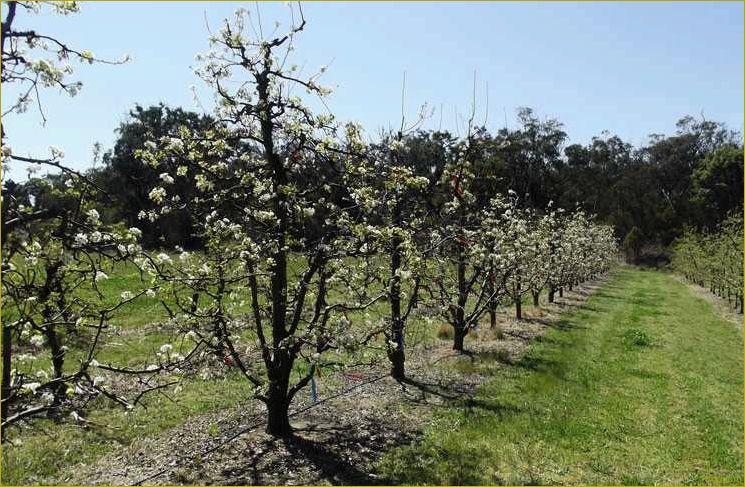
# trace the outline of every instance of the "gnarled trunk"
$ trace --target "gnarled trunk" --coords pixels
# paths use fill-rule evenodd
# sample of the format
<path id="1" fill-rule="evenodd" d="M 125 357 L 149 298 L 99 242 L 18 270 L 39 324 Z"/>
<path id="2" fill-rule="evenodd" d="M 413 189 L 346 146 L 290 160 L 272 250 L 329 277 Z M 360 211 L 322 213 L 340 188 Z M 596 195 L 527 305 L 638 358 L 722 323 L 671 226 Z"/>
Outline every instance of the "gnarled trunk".
<path id="1" fill-rule="evenodd" d="M 266 432 L 275 436 L 287 436 L 291 434 L 292 430 L 289 421 L 289 416 L 288 412 L 291 399 L 289 391 L 290 377 L 292 370 L 293 359 L 291 353 L 285 350 L 280 349 L 275 354 L 273 358 L 273 362 L 267 370 L 268 374 L 269 385 L 266 398 L 266 405 L 268 414 Z"/>
<path id="2" fill-rule="evenodd" d="M 287 396 L 287 386 L 283 389 L 281 385 L 276 386 L 270 386 L 270 388 L 266 403 L 267 411 L 268 414 L 266 432 L 274 436 L 285 437 L 292 434 L 292 429 L 289 422 L 289 404 Z"/>

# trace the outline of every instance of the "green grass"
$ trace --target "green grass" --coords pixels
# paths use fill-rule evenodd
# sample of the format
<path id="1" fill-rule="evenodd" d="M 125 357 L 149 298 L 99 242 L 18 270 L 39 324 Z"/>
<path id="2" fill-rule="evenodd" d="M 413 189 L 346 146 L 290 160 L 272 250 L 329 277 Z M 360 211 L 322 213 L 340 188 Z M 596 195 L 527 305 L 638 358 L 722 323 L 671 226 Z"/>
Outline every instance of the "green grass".
<path id="1" fill-rule="evenodd" d="M 205 413 L 236 405 L 250 397 L 250 388 L 248 382 L 239 377 L 237 372 L 222 379 L 186 382 L 182 391 L 174 397 L 177 403 L 156 394 L 147 401 L 147 409 L 139 407 L 128 414 L 103 401 L 87 415 L 87 419 L 93 422 L 98 426 L 84 428 L 71 422 L 57 423 L 50 420 L 39 420 L 33 423 L 33 432 L 12 429 L 9 434 L 10 441 L 2 446 L 2 481 L 3 485 L 54 484 L 55 476 L 63 467 L 92 461 L 107 452 L 130 443 L 135 439 L 155 434 L 181 424 L 192 415 Z"/>
<path id="2" fill-rule="evenodd" d="M 716 316 L 710 304 L 691 295 L 687 288 L 668 274 L 624 267 L 581 308 L 564 315 L 559 329 L 552 330 L 518 363 L 493 371 L 493 376 L 478 390 L 475 404 L 467 408 L 454 405 L 441 409 L 419 443 L 394 450 L 380 462 L 380 470 L 396 482 L 419 484 L 581 484 L 600 485 L 699 484 L 743 485 L 743 338 L 738 326 Z"/>

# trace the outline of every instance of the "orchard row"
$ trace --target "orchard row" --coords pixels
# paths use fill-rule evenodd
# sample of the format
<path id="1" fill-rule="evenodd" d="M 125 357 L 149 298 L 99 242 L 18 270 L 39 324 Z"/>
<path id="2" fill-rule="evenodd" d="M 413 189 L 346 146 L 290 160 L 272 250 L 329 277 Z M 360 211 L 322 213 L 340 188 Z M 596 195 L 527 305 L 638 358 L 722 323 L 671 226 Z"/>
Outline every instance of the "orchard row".
<path id="1" fill-rule="evenodd" d="M 453 349 L 463 352 L 465 336 L 488 314 L 493 327 L 498 305 L 514 305 L 518 320 L 525 295 L 537 301 L 543 290 L 551 303 L 556 293 L 607 271 L 618 255 L 613 231 L 580 210 L 530 206 L 524 194 L 489 190 L 489 174 L 475 163 L 479 158 L 478 129 L 471 114 L 466 135 L 447 144 L 438 164 L 413 164 L 405 142 L 418 121 L 370 143 L 361 125 L 338 123 L 331 114 L 316 115 L 295 93 L 301 91 L 320 101 L 330 92 L 318 84 L 318 76 L 303 77 L 288 61 L 296 36 L 306 24 L 299 10 L 288 33 L 269 39 L 251 39 L 246 33 L 248 15 L 241 9 L 210 38 L 211 51 L 201 56 L 197 74 L 214 89 L 217 105 L 214 125 L 198 130 L 186 128 L 149 140 L 137 154 L 141 161 L 159 174 L 159 184 L 144 189 L 154 207 L 139 217 L 151 223 L 178 212 L 191 214 L 205 248 L 195 253 L 181 248 L 148 251 L 140 246 L 140 229 L 102 219 L 101 190 L 85 175 L 63 166 L 61 153 L 53 150 L 51 159 L 31 161 L 61 168 L 61 176 L 38 182 L 48 187 L 44 198 L 15 198 L 5 209 L 3 225 L 3 426 L 37 415 L 80 418 L 90 400 L 101 395 L 130 409 L 149 391 L 176 389 L 214 359 L 237 369 L 253 387 L 253 396 L 267 405 L 267 431 L 277 436 L 291 433 L 288 410 L 297 393 L 308 385 L 320 368 L 332 367 L 383 340 L 394 378 L 406 381 L 406 329 L 412 319 L 453 326 Z M 167 310 L 174 337 L 144 363 L 135 366 L 98 359 L 119 318 L 143 299 L 155 299 Z M 112 296 L 105 284 L 125 262 L 138 267 L 142 281 Z M 44 366 L 35 371 L 20 367 L 29 350 L 42 350 L 49 362 L 32 357 L 30 362 Z M 107 376 L 136 377 L 134 390 L 109 386 Z M 53 84 L 64 78 L 50 65 L 29 68 L 43 70 Z M 4 149 L 4 161 L 23 160 Z M 66 52 L 88 60 L 89 54 Z"/>
<path id="2" fill-rule="evenodd" d="M 672 266 L 688 280 L 702 287 L 706 287 L 721 298 L 726 298 L 729 304 L 743 313 L 743 219 L 741 214 L 734 214 L 721 223 L 714 231 L 708 232 L 689 230 L 674 243 L 672 255 Z"/>

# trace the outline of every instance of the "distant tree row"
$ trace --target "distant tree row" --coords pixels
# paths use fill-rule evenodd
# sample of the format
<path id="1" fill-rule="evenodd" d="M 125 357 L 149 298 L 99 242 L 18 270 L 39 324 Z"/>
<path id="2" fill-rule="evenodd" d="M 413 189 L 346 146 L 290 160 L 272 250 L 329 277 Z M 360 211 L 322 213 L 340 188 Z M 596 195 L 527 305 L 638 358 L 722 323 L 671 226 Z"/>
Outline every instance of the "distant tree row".
<path id="1" fill-rule="evenodd" d="M 692 283 L 708 288 L 711 292 L 728 301 L 729 305 L 743 313 L 743 219 L 741 212 L 732 215 L 710 231 L 698 231 L 690 229 L 674 242 L 672 249 L 672 266 Z"/>

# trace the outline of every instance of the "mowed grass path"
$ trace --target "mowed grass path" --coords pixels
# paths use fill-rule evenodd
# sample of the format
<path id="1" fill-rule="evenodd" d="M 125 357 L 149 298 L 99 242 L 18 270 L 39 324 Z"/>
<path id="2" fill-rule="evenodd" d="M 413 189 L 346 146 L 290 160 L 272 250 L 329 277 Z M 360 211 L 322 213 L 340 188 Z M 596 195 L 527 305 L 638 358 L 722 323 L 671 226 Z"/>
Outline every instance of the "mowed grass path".
<path id="1" fill-rule="evenodd" d="M 534 344 L 526 358 L 493 371 L 494 375 L 479 391 L 469 407 L 452 405 L 438 413 L 438 420 L 419 443 L 392 451 L 379 466 L 393 481 L 420 484 L 622 484 L 641 485 L 664 484 L 743 485 L 743 340 L 740 326 L 716 316 L 710 304 L 694 296 L 670 274 L 623 267 L 582 307 L 563 315 L 560 325 Z"/>

